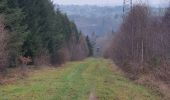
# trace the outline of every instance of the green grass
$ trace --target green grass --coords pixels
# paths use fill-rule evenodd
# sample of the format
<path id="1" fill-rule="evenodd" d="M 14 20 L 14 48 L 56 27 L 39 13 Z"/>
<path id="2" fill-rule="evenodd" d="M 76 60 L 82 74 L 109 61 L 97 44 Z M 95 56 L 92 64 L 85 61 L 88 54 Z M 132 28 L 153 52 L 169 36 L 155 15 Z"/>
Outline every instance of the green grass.
<path id="1" fill-rule="evenodd" d="M 115 68 L 111 66 L 111 61 L 102 59 L 96 59 L 90 58 L 83 61 L 77 62 L 71 62 L 66 64 L 62 67 L 54 69 L 46 69 L 35 71 L 27 78 L 23 80 L 19 80 L 14 84 L 2 86 L 0 86 L 0 100 L 88 100 L 91 93 L 94 92 L 98 100 L 160 100 L 159 96 L 150 90 L 143 86 L 134 84 L 134 83 L 123 77 Z"/>

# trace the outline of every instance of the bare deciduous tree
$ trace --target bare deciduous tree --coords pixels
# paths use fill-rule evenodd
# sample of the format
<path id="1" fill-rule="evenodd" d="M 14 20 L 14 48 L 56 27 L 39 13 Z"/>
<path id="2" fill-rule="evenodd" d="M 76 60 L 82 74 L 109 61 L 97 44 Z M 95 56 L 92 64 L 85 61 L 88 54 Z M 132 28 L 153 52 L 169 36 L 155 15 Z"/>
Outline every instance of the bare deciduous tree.
<path id="1" fill-rule="evenodd" d="M 123 70 L 130 73 L 134 76 L 141 73 L 152 73 L 158 78 L 162 80 L 170 82 L 170 66 L 169 68 L 170 62 L 170 27 L 170 8 L 168 8 L 164 16 L 160 16 L 152 15 L 151 12 L 147 6 L 143 5 L 137 5 L 132 8 L 132 9 L 127 16 L 125 16 L 122 24 L 119 31 L 117 33 L 113 40 L 113 42 L 110 48 L 107 49 L 114 49 L 112 50 L 108 50 L 106 51 L 111 51 L 113 55 L 112 56 L 111 58 L 115 60 L 115 62 L 121 66 Z"/>

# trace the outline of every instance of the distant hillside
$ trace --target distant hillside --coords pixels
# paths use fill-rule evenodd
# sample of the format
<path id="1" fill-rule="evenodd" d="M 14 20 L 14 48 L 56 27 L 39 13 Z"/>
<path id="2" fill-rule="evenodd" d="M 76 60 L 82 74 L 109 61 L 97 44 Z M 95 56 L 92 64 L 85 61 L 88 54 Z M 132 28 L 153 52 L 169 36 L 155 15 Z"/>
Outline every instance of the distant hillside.
<path id="1" fill-rule="evenodd" d="M 111 33 L 112 31 L 116 31 L 118 28 L 122 20 L 122 8 L 121 6 L 111 7 L 106 7 L 92 6 L 86 5 L 82 6 L 74 5 L 60 5 L 55 7 L 58 8 L 63 12 L 67 14 L 71 20 L 75 21 L 76 24 L 79 30 L 80 30 L 86 35 L 91 35 L 91 33 L 95 32 L 97 36 L 102 36 L 107 33 Z"/>
<path id="2" fill-rule="evenodd" d="M 100 6 L 82 5 L 83 6 L 77 5 L 56 5 L 56 9 L 59 8 L 62 12 L 67 14 L 70 20 L 74 21 L 76 24 L 79 30 L 80 31 L 81 31 L 86 35 L 92 36 L 90 35 L 93 33 L 94 33 L 98 36 L 104 36 L 104 35 L 112 32 L 113 31 L 117 31 L 122 21 L 123 10 L 122 6 L 113 6 L 115 7 L 107 6 L 102 7 Z M 164 11 L 164 8 L 159 9 L 159 8 L 152 7 L 152 13 L 155 15 L 163 15 Z"/>

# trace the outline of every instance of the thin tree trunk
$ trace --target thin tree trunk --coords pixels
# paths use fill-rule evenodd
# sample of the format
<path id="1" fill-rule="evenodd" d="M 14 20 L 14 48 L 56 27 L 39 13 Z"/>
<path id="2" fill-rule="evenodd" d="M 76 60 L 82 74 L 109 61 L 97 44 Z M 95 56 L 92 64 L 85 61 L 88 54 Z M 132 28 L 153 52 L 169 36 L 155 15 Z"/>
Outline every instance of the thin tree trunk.
<path id="1" fill-rule="evenodd" d="M 141 62 L 143 65 L 144 57 L 144 41 L 142 39 L 142 45 L 141 43 L 142 47 L 142 49 L 141 52 L 142 50 L 141 55 Z"/>

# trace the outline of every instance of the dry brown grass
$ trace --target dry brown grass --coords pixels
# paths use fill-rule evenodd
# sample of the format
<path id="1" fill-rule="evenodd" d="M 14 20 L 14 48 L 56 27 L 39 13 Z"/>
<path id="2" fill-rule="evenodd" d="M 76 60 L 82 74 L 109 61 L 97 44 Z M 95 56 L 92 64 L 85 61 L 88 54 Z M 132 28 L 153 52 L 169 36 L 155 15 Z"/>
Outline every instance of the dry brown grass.
<path id="1" fill-rule="evenodd" d="M 14 82 L 18 81 L 16 80 L 23 79 L 29 76 L 30 72 L 36 71 L 34 70 L 38 67 L 30 66 L 25 66 L 28 67 L 23 70 L 21 67 L 14 68 L 10 68 L 6 69 L 6 70 L 5 74 L 0 74 L 0 85 L 4 85 L 16 83 Z"/>
<path id="2" fill-rule="evenodd" d="M 160 80 L 157 78 L 152 74 L 147 74 L 139 76 L 137 80 L 134 81 L 139 84 L 145 85 L 151 88 L 157 92 L 161 93 L 160 94 L 163 98 L 163 100 L 170 100 L 170 84 L 167 84 L 165 83 L 161 80 Z"/>

